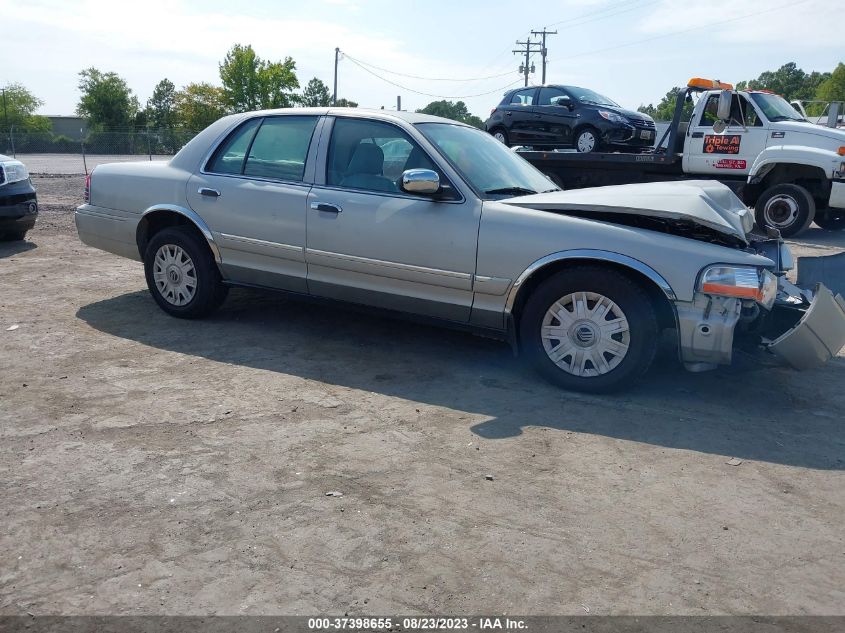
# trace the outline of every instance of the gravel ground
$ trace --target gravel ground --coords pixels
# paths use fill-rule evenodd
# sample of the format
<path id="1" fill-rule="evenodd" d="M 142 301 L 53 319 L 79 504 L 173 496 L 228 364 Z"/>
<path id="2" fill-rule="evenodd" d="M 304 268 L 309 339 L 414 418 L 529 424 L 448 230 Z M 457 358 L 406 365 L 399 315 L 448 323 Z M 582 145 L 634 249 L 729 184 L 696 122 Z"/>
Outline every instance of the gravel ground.
<path id="1" fill-rule="evenodd" d="M 805 374 L 740 358 L 734 366 L 698 376 L 683 372 L 668 350 L 662 353 L 644 385 L 612 398 L 572 394 L 550 387 L 516 362 L 505 345 L 475 337 L 247 291 L 235 291 L 219 313 L 206 321 L 186 322 L 165 317 L 146 292 L 141 265 L 81 245 L 72 227 L 72 209 L 82 197 L 81 177 L 36 178 L 42 213 L 27 243 L 0 244 L 0 511 L 4 516 L 0 539 L 0 614 L 295 614 L 321 613 L 718 614 L 845 614 L 845 425 L 845 358 Z M 795 246 L 804 254 L 842 251 L 845 237 L 814 230 Z"/>

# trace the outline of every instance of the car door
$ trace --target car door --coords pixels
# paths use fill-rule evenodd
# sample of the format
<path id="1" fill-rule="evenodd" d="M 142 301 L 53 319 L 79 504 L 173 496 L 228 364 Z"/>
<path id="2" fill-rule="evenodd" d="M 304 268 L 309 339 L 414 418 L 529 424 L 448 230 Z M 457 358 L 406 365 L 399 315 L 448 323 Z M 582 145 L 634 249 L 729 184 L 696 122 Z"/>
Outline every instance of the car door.
<path id="1" fill-rule="evenodd" d="M 552 87 L 541 87 L 539 92 L 536 104 L 532 107 L 534 115 L 536 129 L 542 144 L 572 146 L 572 133 L 578 116 L 574 111 L 575 104 L 570 95 L 560 88 Z"/>
<path id="2" fill-rule="evenodd" d="M 747 175 L 755 159 L 767 144 L 767 131 L 754 104 L 743 95 L 734 93 L 732 99 L 730 121 L 722 133 L 716 133 L 713 128 L 718 107 L 719 93 L 714 93 L 707 96 L 707 101 L 696 119 L 687 131 L 688 137 L 685 147 L 685 171 L 694 174 L 716 174 L 726 177 L 741 177 Z"/>
<path id="3" fill-rule="evenodd" d="M 200 172 L 191 177 L 186 188 L 189 205 L 208 223 L 219 249 L 223 276 L 234 281 L 306 293 L 305 231 L 307 196 L 311 186 L 305 177 L 309 151 L 316 156 L 316 142 L 312 148 L 312 139 L 320 117 L 308 115 L 282 115 L 250 118 L 233 131 L 216 150 Z"/>
<path id="4" fill-rule="evenodd" d="M 503 113 L 503 119 L 508 132 L 511 145 L 519 145 L 542 140 L 537 118 L 533 106 L 536 100 L 537 88 L 527 88 L 513 93 L 510 102 L 502 107 Z"/>
<path id="5" fill-rule="evenodd" d="M 421 145 L 425 140 L 392 123 L 356 117 L 338 117 L 326 126 L 321 147 L 315 184 L 309 196 L 307 231 L 308 286 L 310 294 L 463 322 L 468 321 L 472 304 L 472 290 L 481 207 L 478 199 L 468 199 L 449 183 L 454 195 L 440 202 L 430 196 L 405 194 L 398 185 L 403 169 L 420 168 L 433 169 L 441 174 L 441 183 L 448 182 L 442 168 Z M 402 146 L 408 150 L 401 169 L 396 169 L 397 154 Z M 385 173 L 385 153 L 383 147 L 391 151 L 390 169 Z"/>

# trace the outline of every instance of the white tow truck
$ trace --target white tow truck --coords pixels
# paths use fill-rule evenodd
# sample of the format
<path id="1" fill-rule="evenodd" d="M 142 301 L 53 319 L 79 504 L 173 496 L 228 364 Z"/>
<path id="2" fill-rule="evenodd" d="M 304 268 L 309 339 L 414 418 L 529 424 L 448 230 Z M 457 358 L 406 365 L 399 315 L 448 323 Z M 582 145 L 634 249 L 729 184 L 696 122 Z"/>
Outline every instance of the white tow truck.
<path id="1" fill-rule="evenodd" d="M 653 151 L 639 154 L 617 153 L 582 153 L 559 151 L 520 151 L 521 155 L 565 189 L 643 182 L 691 179 L 716 179 L 731 187 L 747 205 L 754 207 L 758 226 L 778 229 L 784 237 L 797 236 L 814 222 L 825 230 L 845 229 L 845 130 L 819 126 L 808 121 L 785 100 L 772 92 L 760 90 L 736 91 L 732 85 L 712 80 L 693 78 L 678 98 L 672 121 Z M 690 115 L 689 103 L 694 104 Z"/>

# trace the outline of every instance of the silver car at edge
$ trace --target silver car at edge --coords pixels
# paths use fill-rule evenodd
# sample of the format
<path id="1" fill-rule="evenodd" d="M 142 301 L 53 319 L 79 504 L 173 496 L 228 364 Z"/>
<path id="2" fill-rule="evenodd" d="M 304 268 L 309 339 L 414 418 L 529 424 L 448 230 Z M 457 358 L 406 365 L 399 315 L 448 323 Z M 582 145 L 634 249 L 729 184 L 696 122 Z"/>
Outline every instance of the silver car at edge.
<path id="1" fill-rule="evenodd" d="M 777 354 L 796 368 L 814 367 L 836 355 L 845 343 L 845 302 L 825 288 L 799 289 L 785 279 L 793 257 L 777 234 L 755 234 L 752 215 L 729 189 L 712 181 L 628 185 L 566 192 L 487 134 L 463 124 L 419 114 L 351 109 L 306 108 L 243 113 L 222 118 L 199 134 L 168 162 L 107 164 L 97 167 L 86 184 L 86 202 L 75 211 L 79 238 L 88 245 L 143 262 L 150 293 L 165 313 L 190 319 L 207 315 L 222 303 L 230 286 L 253 286 L 360 304 L 435 320 L 506 340 L 546 378 L 568 389 L 603 392 L 628 385 L 648 371 L 663 329 L 676 330 L 680 360 L 693 372 L 731 363 L 733 347 L 741 338 Z"/>

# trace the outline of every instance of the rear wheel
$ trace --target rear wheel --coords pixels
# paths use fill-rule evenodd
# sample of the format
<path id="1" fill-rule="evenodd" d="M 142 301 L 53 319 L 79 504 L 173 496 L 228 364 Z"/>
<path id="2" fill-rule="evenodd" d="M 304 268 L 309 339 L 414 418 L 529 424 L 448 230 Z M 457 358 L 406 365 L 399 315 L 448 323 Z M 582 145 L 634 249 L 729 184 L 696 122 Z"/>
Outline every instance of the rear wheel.
<path id="1" fill-rule="evenodd" d="M 616 271 L 596 266 L 581 266 L 559 272 L 540 284 L 528 299 L 520 319 L 520 341 L 527 359 L 536 370 L 548 380 L 567 389 L 590 392 L 607 392 L 627 387 L 641 377 L 651 365 L 657 349 L 659 328 L 655 308 L 646 293 L 640 286 Z"/>
<path id="2" fill-rule="evenodd" d="M 27 231 L 11 231 L 13 232 L 0 233 L 0 241 L 20 241 L 24 240 L 26 235 Z"/>
<path id="3" fill-rule="evenodd" d="M 502 128 L 497 128 L 492 131 L 493 137 L 497 140 L 502 143 L 506 146 L 509 146 L 509 137 L 506 130 Z"/>
<path id="4" fill-rule="evenodd" d="M 755 215 L 757 224 L 762 227 L 770 227 L 778 229 L 784 237 L 796 236 L 806 230 L 813 221 L 816 213 L 815 201 L 809 191 L 802 186 L 790 183 L 773 186 L 762 193 L 755 206 Z"/>
<path id="5" fill-rule="evenodd" d="M 600 148 L 600 136 L 596 128 L 586 127 L 577 132 L 574 143 L 575 147 L 579 153 L 589 153 L 598 151 Z"/>
<path id="6" fill-rule="evenodd" d="M 822 211 L 818 211 L 815 217 L 815 223 L 820 227 L 827 230 L 836 231 L 845 229 L 845 209 L 839 208 L 829 208 Z"/>
<path id="7" fill-rule="evenodd" d="M 222 284 L 220 274 L 207 246 L 192 230 L 184 227 L 166 228 L 154 235 L 146 248 L 144 260 L 146 281 L 151 294 L 160 307 L 170 315 L 181 318 L 200 318 L 213 312 L 225 299 L 229 289 Z"/>

